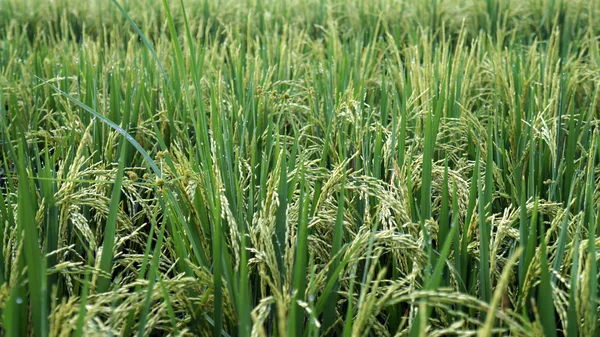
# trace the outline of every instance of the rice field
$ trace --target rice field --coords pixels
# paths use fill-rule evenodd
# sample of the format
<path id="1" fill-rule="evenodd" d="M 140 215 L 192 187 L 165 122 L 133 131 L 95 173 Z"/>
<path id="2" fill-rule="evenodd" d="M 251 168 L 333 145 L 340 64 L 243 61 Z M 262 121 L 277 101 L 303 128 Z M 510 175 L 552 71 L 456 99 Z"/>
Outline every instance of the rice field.
<path id="1" fill-rule="evenodd" d="M 287 336 L 291 337 L 424 336 L 599 336 L 600 151 L 600 1 L 590 0 L 242 0 L 125 0 L 83 1 L 1 0 L 0 5 L 0 320 L 1 336 Z"/>

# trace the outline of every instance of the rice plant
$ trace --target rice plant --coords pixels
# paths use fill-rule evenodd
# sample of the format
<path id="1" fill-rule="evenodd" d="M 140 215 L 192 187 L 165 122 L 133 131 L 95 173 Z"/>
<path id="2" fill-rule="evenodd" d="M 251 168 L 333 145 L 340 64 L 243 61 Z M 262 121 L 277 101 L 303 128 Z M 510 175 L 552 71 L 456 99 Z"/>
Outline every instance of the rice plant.
<path id="1" fill-rule="evenodd" d="M 598 247 L 600 243 L 600 35 L 600 2 L 591 0 L 428 0 L 327 0 L 77 1 L 5 0 L 0 3 L 0 328 L 4 336 L 475 336 L 595 336 L 600 334 Z"/>

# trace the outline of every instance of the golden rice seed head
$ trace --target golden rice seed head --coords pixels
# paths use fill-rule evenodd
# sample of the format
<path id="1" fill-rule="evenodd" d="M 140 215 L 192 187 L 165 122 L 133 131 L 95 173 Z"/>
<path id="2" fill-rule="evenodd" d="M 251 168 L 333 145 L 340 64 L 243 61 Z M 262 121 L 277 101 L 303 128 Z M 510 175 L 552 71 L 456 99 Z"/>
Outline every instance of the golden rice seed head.
<path id="1" fill-rule="evenodd" d="M 128 173 L 127 171 L 127 174 L 129 178 L 129 180 L 133 181 L 134 182 L 138 179 L 138 175 L 134 172 L 133 171 L 129 171 Z"/>
<path id="2" fill-rule="evenodd" d="M 148 173 L 144 173 L 143 176 L 143 180 L 147 181 L 148 180 L 150 179 L 150 175 Z"/>
<path id="3" fill-rule="evenodd" d="M 156 181 L 156 185 L 160 188 L 161 188 L 165 185 L 165 181 L 161 178 L 157 178 Z"/>

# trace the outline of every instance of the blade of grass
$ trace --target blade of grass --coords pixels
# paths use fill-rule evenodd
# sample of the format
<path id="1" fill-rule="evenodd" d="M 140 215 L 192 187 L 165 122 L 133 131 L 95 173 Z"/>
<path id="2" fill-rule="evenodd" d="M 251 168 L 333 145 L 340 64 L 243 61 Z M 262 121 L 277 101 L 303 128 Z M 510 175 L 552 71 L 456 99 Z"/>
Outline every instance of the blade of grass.
<path id="1" fill-rule="evenodd" d="M 326 302 L 323 320 L 323 331 L 327 331 L 332 326 L 335 321 L 338 296 L 339 280 L 339 274 L 335 272 L 339 264 L 339 256 L 338 254 L 342 245 L 344 225 L 345 195 L 345 188 L 346 174 L 344 171 L 340 185 L 340 189 L 338 197 L 338 204 L 332 244 L 330 254 L 330 259 L 332 262 L 329 268 L 328 279 L 333 280 L 333 286 Z"/>
<path id="2" fill-rule="evenodd" d="M 291 305 L 288 323 L 288 336 L 303 336 L 305 315 L 303 312 L 304 310 L 297 302 L 303 298 L 306 290 L 306 281 L 308 254 L 308 223 L 309 199 L 307 191 L 304 165 L 300 166 L 300 193 L 298 226 L 298 230 L 296 242 L 295 259 L 293 274 L 292 304 Z"/>
<path id="3" fill-rule="evenodd" d="M 576 224 L 575 236 L 573 240 L 573 257 L 571 267 L 571 276 L 569 282 L 569 296 L 567 312 L 567 319 L 566 336 L 571 337 L 579 336 L 580 322 L 577 311 L 577 306 L 578 282 L 580 278 L 579 271 L 579 255 L 580 233 L 580 229 L 582 226 L 583 217 L 577 225 Z"/>
<path id="4" fill-rule="evenodd" d="M 121 198 L 121 188 L 124 171 L 125 159 L 127 156 L 127 142 L 123 141 L 122 140 L 120 148 L 120 157 L 115 182 L 113 187 L 107 221 L 106 221 L 104 233 L 104 239 L 102 247 L 102 253 L 99 266 L 101 271 L 108 275 L 112 275 L 114 247 L 116 235 L 117 223 L 117 219 Z M 103 276 L 101 273 L 98 279 L 97 290 L 98 293 L 102 293 L 107 291 L 111 280 L 108 278 Z"/>
<path id="5" fill-rule="evenodd" d="M 485 185 L 482 191 L 481 180 L 478 184 L 479 196 L 479 213 L 480 257 L 480 271 L 479 275 L 480 287 L 480 298 L 485 302 L 489 302 L 491 299 L 490 262 L 490 227 L 488 223 L 487 217 L 491 215 L 493 180 L 493 145 L 491 131 L 491 127 L 488 127 L 487 157 L 485 177 Z"/>
<path id="6" fill-rule="evenodd" d="M 286 274 L 284 262 L 283 260 L 285 253 L 286 242 L 285 242 L 287 227 L 287 196 L 288 192 L 287 169 L 287 161 L 285 147 L 280 144 L 278 139 L 276 148 L 280 149 L 279 154 L 279 167 L 280 173 L 278 191 L 277 190 L 279 202 L 276 215 L 275 225 L 274 248 L 278 265 L 280 281 L 283 286 L 284 276 Z"/>
<path id="7" fill-rule="evenodd" d="M 38 244 L 39 235 L 35 217 L 36 211 L 34 207 L 37 203 L 25 165 L 27 161 L 24 152 L 26 142 L 24 138 L 19 144 L 18 149 L 19 156 L 18 167 L 18 202 L 17 225 L 18 231 L 23 234 L 19 236 L 23 242 L 23 247 L 27 268 L 27 275 L 29 295 L 29 302 L 31 310 L 31 318 L 33 325 L 34 336 L 41 337 L 47 336 L 49 331 L 48 310 L 47 276 L 46 271 L 46 261 Z"/>
<path id="8" fill-rule="evenodd" d="M 450 205 L 449 196 L 448 166 L 448 161 L 446 156 L 444 168 L 444 179 L 442 192 L 442 196 L 441 207 L 438 224 L 439 224 L 438 237 L 438 243 L 437 245 L 438 249 L 442 247 L 444 243 L 449 237 L 449 209 Z M 445 285 L 449 285 L 449 276 L 447 268 L 445 268 L 443 273 L 444 275 L 443 280 Z"/>
<path id="9" fill-rule="evenodd" d="M 566 204 L 566 208 L 564 213 L 564 217 L 562 222 L 557 244 L 554 260 L 552 268 L 554 271 L 551 276 L 552 282 L 556 285 L 558 280 L 556 274 L 561 272 L 561 268 L 563 265 L 563 259 L 567 238 L 567 234 L 569 225 L 570 216 L 569 218 L 570 212 L 569 211 L 571 203 L 572 203 L 575 184 L 571 184 L 570 189 L 569 196 Z"/>
<path id="10" fill-rule="evenodd" d="M 557 337 L 557 329 L 555 317 L 555 307 L 553 298 L 552 283 L 548 264 L 546 244 L 544 237 L 545 237 L 545 231 L 543 221 L 540 221 L 540 234 L 541 238 L 540 251 L 540 261 L 541 267 L 540 286 L 538 292 L 538 308 L 543 329 L 545 336 L 550 337 Z"/>
<path id="11" fill-rule="evenodd" d="M 587 322 L 584 323 L 587 329 L 586 334 L 597 334 L 598 324 L 598 286 L 596 248 L 596 221 L 600 222 L 600 218 L 596 214 L 595 208 L 596 202 L 594 201 L 595 189 L 595 171 L 594 166 L 596 154 L 597 143 L 600 138 L 597 131 L 590 140 L 591 146 L 588 163 L 586 191 L 584 213 L 585 221 L 588 226 L 588 232 L 587 257 L 585 271 L 588 275 L 588 283 L 583 288 L 587 288 L 588 297 L 587 301 L 589 306 L 587 310 Z"/>
<path id="12" fill-rule="evenodd" d="M 431 275 L 424 287 L 424 290 L 428 290 L 433 291 L 437 290 L 442 281 L 443 271 L 448 261 L 448 256 L 449 256 L 454 238 L 459 226 L 453 226 L 446 241 L 445 241 L 435 266 Z M 422 301 L 416 317 L 411 326 L 409 336 L 412 337 L 416 337 L 425 336 L 426 331 L 425 330 L 429 316 L 431 311 L 431 307 L 428 307 L 424 301 Z"/>

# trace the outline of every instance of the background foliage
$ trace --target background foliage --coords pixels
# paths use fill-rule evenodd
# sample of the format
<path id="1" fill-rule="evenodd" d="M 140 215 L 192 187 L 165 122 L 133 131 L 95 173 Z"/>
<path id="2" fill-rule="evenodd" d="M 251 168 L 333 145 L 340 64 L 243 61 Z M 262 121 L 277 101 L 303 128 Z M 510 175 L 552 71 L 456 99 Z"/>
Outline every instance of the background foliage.
<path id="1" fill-rule="evenodd" d="M 7 336 L 205 335 L 242 336 L 490 336 L 591 336 L 599 334 L 598 290 L 599 188 L 600 20 L 600 2 L 584 0 L 471 0 L 187 1 L 75 1 L 3 0 L 0 6 L 0 301 L 2 333 Z"/>

